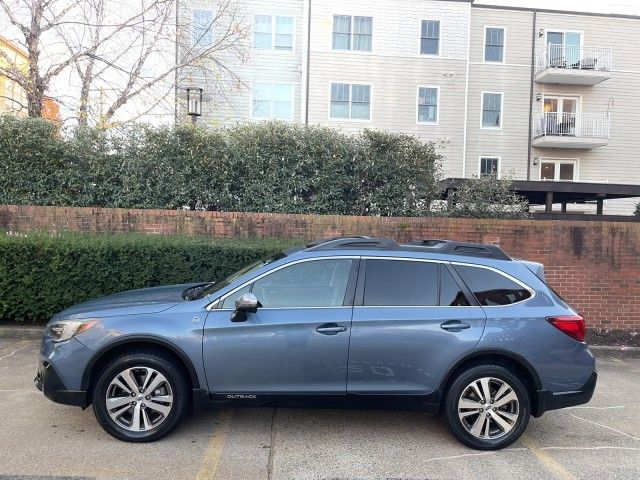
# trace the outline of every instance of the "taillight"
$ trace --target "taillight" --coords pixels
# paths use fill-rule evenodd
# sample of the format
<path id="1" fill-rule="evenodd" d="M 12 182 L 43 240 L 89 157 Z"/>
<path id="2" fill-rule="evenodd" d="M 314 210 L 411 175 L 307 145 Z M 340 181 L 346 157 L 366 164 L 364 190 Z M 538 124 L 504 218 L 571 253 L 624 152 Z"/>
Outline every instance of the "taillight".
<path id="1" fill-rule="evenodd" d="M 582 343 L 585 339 L 585 335 L 586 331 L 584 318 L 579 315 L 574 315 L 570 316 L 563 316 L 547 317 L 547 321 L 564 333 Z"/>

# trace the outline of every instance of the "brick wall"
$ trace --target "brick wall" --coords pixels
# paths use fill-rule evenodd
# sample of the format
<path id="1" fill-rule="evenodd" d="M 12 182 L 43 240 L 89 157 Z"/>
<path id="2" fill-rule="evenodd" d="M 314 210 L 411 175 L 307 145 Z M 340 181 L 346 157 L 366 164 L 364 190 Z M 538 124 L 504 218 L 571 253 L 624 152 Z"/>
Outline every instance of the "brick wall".
<path id="1" fill-rule="evenodd" d="M 584 316 L 592 328 L 640 331 L 640 223 L 627 222 L 531 221 L 430 218 L 391 218 L 212 212 L 18 206 L 0 206 L 0 228 L 15 231 L 43 230 L 50 231 L 111 232 L 138 232 L 156 234 L 209 235 L 234 238 L 269 237 L 312 239 L 321 237 L 358 234 L 391 237 L 399 241 L 421 238 L 438 238 L 496 243 L 513 256 L 545 263 L 548 282 Z"/>

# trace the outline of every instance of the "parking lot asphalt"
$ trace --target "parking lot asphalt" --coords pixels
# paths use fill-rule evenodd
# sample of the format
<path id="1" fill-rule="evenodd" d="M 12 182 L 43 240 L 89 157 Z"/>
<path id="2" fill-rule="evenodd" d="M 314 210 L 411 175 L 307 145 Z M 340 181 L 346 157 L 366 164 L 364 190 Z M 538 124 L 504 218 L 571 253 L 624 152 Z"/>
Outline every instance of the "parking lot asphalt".
<path id="1" fill-rule="evenodd" d="M 640 479 L 640 358 L 607 354 L 598 358 L 599 380 L 594 398 L 588 405 L 547 413 L 539 419 L 532 419 L 523 437 L 509 448 L 496 452 L 478 452 L 463 446 L 449 434 L 443 419 L 415 412 L 253 408 L 211 410 L 186 418 L 171 436 L 152 444 L 129 444 L 113 439 L 99 427 L 90 408 L 86 410 L 52 403 L 32 386 L 37 364 L 38 341 L 0 338 L 0 479 L 73 478 L 126 479 L 230 479 L 273 480 L 308 479 L 357 480 L 512 479 Z"/>

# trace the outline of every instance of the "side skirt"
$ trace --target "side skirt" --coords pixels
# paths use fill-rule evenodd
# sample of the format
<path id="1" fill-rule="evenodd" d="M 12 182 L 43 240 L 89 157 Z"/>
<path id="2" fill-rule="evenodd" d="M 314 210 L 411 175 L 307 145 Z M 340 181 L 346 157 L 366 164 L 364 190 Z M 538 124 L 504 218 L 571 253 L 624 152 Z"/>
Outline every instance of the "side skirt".
<path id="1" fill-rule="evenodd" d="M 372 409 L 420 411 L 431 414 L 436 414 L 439 410 L 439 405 L 436 401 L 436 395 L 389 395 L 367 394 L 330 395 L 314 394 L 289 394 L 269 393 L 263 394 L 241 393 L 218 393 L 209 395 L 210 403 L 215 406 L 254 407 L 264 406 L 275 407 L 308 408 L 339 409 Z"/>

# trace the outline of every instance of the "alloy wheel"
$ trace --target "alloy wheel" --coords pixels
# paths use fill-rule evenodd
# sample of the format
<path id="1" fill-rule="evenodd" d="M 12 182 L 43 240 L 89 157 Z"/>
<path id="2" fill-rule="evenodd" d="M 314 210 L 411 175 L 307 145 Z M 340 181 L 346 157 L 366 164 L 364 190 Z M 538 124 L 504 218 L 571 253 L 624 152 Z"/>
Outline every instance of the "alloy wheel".
<path id="1" fill-rule="evenodd" d="M 174 402 L 172 389 L 166 377 L 156 370 L 149 367 L 139 366 L 126 369 L 117 374 L 111 381 L 106 391 L 106 406 L 108 414 L 117 425 L 131 432 L 146 432 L 159 426 L 169 416 Z"/>
<path id="2" fill-rule="evenodd" d="M 475 437 L 484 440 L 493 440 L 508 434 L 514 427 L 519 417 L 519 399 L 513 388 L 506 381 L 493 377 L 483 377 L 472 381 L 462 392 L 458 401 L 458 418 L 466 430 Z"/>

